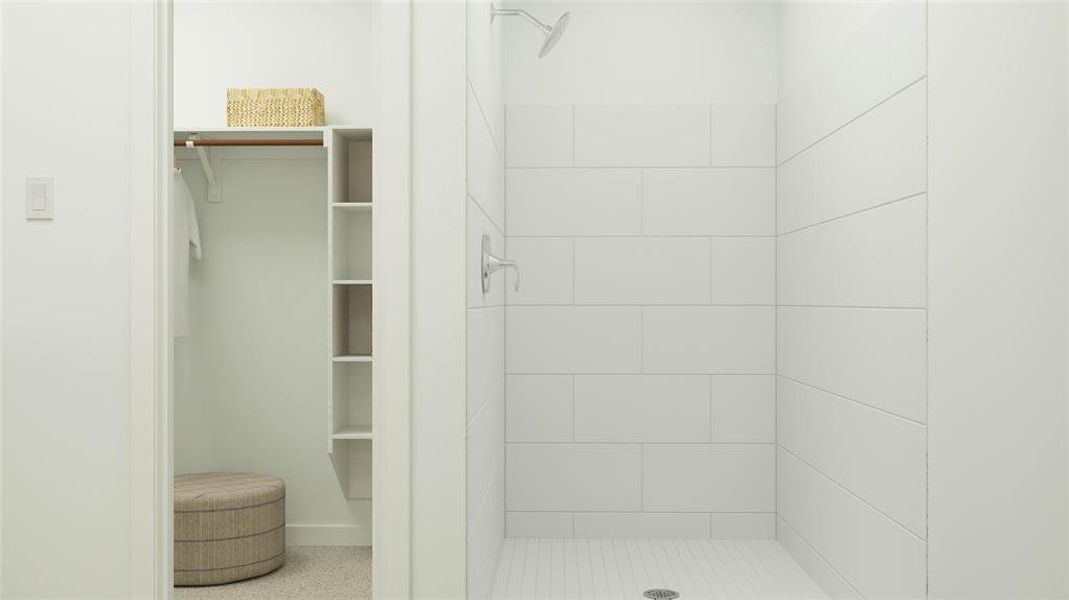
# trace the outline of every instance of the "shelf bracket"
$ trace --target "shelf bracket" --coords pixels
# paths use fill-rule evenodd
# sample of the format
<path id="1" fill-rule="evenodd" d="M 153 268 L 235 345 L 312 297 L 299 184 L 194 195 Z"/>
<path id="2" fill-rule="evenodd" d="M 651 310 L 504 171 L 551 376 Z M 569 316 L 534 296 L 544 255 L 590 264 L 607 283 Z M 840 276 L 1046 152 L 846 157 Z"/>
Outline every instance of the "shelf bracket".
<path id="1" fill-rule="evenodd" d="M 206 149 L 195 144 L 199 139 L 198 134 L 191 134 L 185 141 L 186 147 L 195 151 L 202 167 L 208 186 L 209 202 L 220 202 L 219 186 L 213 170 Z"/>

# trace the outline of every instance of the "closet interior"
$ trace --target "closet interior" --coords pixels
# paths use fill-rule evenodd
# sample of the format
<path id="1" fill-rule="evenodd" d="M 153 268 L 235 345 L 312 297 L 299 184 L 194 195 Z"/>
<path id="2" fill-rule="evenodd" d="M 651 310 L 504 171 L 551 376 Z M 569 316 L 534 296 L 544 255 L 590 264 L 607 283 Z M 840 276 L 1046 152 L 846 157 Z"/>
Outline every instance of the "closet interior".
<path id="1" fill-rule="evenodd" d="M 174 380 L 175 598 L 237 598 L 370 597 L 373 414 L 375 399 L 375 331 L 373 133 L 370 110 L 371 16 L 367 2 L 255 4 L 256 19 L 233 29 L 243 19 L 237 3 L 175 5 L 174 141 L 175 151 Z M 326 125 L 310 127 L 227 127 L 225 113 L 228 88 L 284 88 L 317 88 L 325 98 Z M 183 478 L 208 475 L 207 494 L 247 494 L 233 477 L 251 473 L 284 482 L 284 495 L 233 508 L 224 497 L 196 509 L 246 514 L 253 525 L 220 538 L 220 527 L 183 532 Z M 332 60 L 309 66 L 330 45 Z M 281 49 L 275 42 L 281 35 L 296 42 Z M 202 543 L 201 556 L 182 545 Z M 274 505 L 270 523 L 262 511 Z"/>

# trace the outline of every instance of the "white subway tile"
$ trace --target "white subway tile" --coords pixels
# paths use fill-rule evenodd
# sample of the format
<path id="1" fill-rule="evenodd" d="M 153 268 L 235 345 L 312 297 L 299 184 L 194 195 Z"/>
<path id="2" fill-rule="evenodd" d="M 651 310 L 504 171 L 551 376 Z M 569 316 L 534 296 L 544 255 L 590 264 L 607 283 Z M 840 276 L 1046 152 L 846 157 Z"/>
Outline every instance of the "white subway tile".
<path id="1" fill-rule="evenodd" d="M 502 233 L 483 212 L 477 203 L 469 197 L 467 201 L 467 238 L 466 245 L 467 267 L 467 299 L 468 307 L 501 306 L 505 304 L 504 286 L 496 281 L 490 292 L 485 294 L 482 289 L 481 268 L 482 235 L 489 235 L 494 253 L 506 254 L 506 240 Z"/>
<path id="2" fill-rule="evenodd" d="M 826 594 L 827 598 L 839 600 L 861 600 L 862 596 L 837 572 L 827 560 L 814 550 L 810 543 L 793 528 L 782 519 L 777 517 L 776 537 L 779 542 Z"/>
<path id="3" fill-rule="evenodd" d="M 584 304 L 691 304 L 708 302 L 710 291 L 708 274 L 710 261 L 709 240 L 700 238 L 577 238 L 575 242 L 575 303 Z"/>
<path id="4" fill-rule="evenodd" d="M 507 295 L 509 304 L 571 304 L 573 300 L 573 240 L 566 238 L 509 238 L 508 245 L 509 258 L 516 260 L 522 275 L 520 290 L 515 290 L 514 285 L 516 275 L 512 271 L 507 272 L 507 279 L 502 276 L 499 282 Z"/>
<path id="5" fill-rule="evenodd" d="M 507 413 L 507 441 L 512 442 L 572 442 L 573 384 L 571 375 L 513 375 L 506 376 Z"/>
<path id="6" fill-rule="evenodd" d="M 532 307 L 510 306 L 507 310 L 507 364 L 509 373 L 619 373 L 638 372 L 641 365 L 641 307 Z"/>
<path id="7" fill-rule="evenodd" d="M 920 81 L 795 158 L 782 165 L 778 172 L 778 227 L 780 232 L 790 231 L 923 192 L 927 189 L 927 151 L 926 82 Z"/>
<path id="8" fill-rule="evenodd" d="M 642 452 L 640 445 L 562 444 L 509 444 L 507 448 L 507 506 L 509 511 L 641 511 Z"/>
<path id="9" fill-rule="evenodd" d="M 571 538 L 573 531 L 573 513 L 561 512 L 507 512 L 506 517 L 506 537 L 511 538 Z"/>
<path id="10" fill-rule="evenodd" d="M 778 386 L 778 444 L 800 457 L 921 537 L 926 536 L 926 428 L 781 377 Z"/>
<path id="11" fill-rule="evenodd" d="M 775 105 L 713 105 L 712 110 L 712 165 L 720 167 L 773 167 L 776 163 L 775 151 L 776 123 Z"/>
<path id="12" fill-rule="evenodd" d="M 924 598 L 926 594 L 926 543 L 875 510 L 787 452 L 781 450 L 778 454 L 778 514 L 824 557 L 865 597 L 904 598 Z"/>
<path id="13" fill-rule="evenodd" d="M 505 135 L 504 73 L 505 63 L 505 29 L 490 25 L 490 17 L 492 4 L 491 0 L 470 0 L 467 4 L 467 71 L 470 84 L 484 114 L 499 148 L 503 155 Z"/>
<path id="14" fill-rule="evenodd" d="M 489 598 L 494 579 L 495 569 L 504 539 L 505 528 L 504 497 L 504 467 L 497 471 L 476 519 L 468 529 L 467 550 L 468 548 L 467 563 L 469 582 L 469 599 Z M 469 495 L 468 502 L 474 501 Z"/>
<path id="15" fill-rule="evenodd" d="M 473 528 L 478 513 L 487 494 L 491 492 L 492 481 L 498 471 L 503 470 L 505 436 L 504 431 L 505 406 L 504 401 L 504 387 L 499 387 L 488 399 L 468 425 L 467 430 L 467 473 L 468 527 Z"/>
<path id="16" fill-rule="evenodd" d="M 770 169 L 655 169 L 643 171 L 643 232 L 648 235 L 773 235 L 775 231 L 775 171 Z"/>
<path id="17" fill-rule="evenodd" d="M 634 170 L 600 169 L 509 169 L 507 175 L 507 234 L 511 236 L 638 235 L 641 231 L 641 173 Z"/>
<path id="18" fill-rule="evenodd" d="M 776 400 L 776 391 L 774 375 L 712 375 L 711 380 L 712 443 L 774 443 L 776 439 L 776 424 L 775 420 Z"/>
<path id="19" fill-rule="evenodd" d="M 710 538 L 727 540 L 734 539 L 776 539 L 775 513 L 711 513 Z"/>
<path id="20" fill-rule="evenodd" d="M 571 106 L 510 106 L 506 108 L 507 118 L 507 143 L 506 158 L 509 167 L 555 167 L 572 165 L 572 156 L 573 110 Z"/>
<path id="21" fill-rule="evenodd" d="M 712 239 L 712 303 L 735 304 L 774 304 L 776 292 L 776 239 L 769 237 L 734 237 Z"/>
<path id="22" fill-rule="evenodd" d="M 781 236 L 777 246 L 778 269 L 778 304 L 789 305 L 924 307 L 927 294 L 926 228 L 927 220 L 925 196 L 919 196 Z"/>
<path id="23" fill-rule="evenodd" d="M 775 495 L 774 482 L 775 460 L 773 446 L 768 444 L 755 445 L 739 444 L 715 445 L 668 444 L 643 446 L 643 510 L 654 512 L 768 512 L 775 511 Z"/>
<path id="24" fill-rule="evenodd" d="M 576 375 L 575 380 L 575 440 L 585 442 L 709 442 L 709 379 L 705 376 L 639 375 Z"/>
<path id="25" fill-rule="evenodd" d="M 789 157 L 874 107 L 909 83 L 923 76 L 926 69 L 926 12 L 924 3 L 900 2 L 858 2 L 831 4 L 826 10 L 785 12 L 781 18 L 781 82 L 779 99 L 778 144 L 779 160 Z"/>
<path id="26" fill-rule="evenodd" d="M 770 307 L 711 306 L 707 307 L 645 307 L 643 317 L 643 365 L 646 373 L 772 373 L 775 368 L 775 336 L 774 309 Z"/>
<path id="27" fill-rule="evenodd" d="M 575 130 L 575 165 L 597 167 L 625 166 L 629 167 L 650 166 L 678 167 L 710 165 L 710 111 L 708 106 L 578 106 L 574 108 Z"/>
<path id="28" fill-rule="evenodd" d="M 926 420 L 926 318 L 924 310 L 908 309 L 871 309 L 779 307 L 778 312 L 778 373 L 820 388 L 922 423 Z"/>
<path id="29" fill-rule="evenodd" d="M 468 341 L 467 346 L 467 404 L 468 418 L 471 419 L 482 405 L 500 387 L 504 385 L 505 315 L 505 307 L 468 309 L 467 322 Z"/>
<path id="30" fill-rule="evenodd" d="M 631 538 L 654 539 L 709 539 L 709 515 L 700 513 L 575 513 L 575 538 Z"/>
<path id="31" fill-rule="evenodd" d="M 503 160 L 494 142 L 490 130 L 482 117 L 474 96 L 469 86 L 467 106 L 467 187 L 468 193 L 483 209 L 500 229 L 504 230 L 505 218 L 505 177 Z"/>

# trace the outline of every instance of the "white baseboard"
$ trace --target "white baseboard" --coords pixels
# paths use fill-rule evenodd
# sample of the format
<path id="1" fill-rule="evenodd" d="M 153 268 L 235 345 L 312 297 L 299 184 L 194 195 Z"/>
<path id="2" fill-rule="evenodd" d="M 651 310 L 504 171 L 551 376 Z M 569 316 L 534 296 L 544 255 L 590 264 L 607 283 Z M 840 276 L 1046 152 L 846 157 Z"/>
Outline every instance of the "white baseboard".
<path id="1" fill-rule="evenodd" d="M 286 540 L 287 546 L 305 546 L 312 545 L 335 546 L 370 546 L 372 542 L 370 528 L 351 524 L 288 524 L 286 528 Z"/>

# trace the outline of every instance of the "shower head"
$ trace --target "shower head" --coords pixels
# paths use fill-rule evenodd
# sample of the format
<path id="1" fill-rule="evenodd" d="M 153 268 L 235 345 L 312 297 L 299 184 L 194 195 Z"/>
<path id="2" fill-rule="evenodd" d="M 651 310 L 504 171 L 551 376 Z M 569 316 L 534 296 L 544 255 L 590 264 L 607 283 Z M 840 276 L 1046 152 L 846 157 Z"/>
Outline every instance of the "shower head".
<path id="1" fill-rule="evenodd" d="M 548 28 L 547 35 L 538 55 L 539 58 L 543 58 L 553 50 L 563 35 L 568 25 L 571 13 L 565 12 L 557 21 L 553 26 Z"/>
<path id="2" fill-rule="evenodd" d="M 501 9 L 491 6 L 491 23 L 499 16 L 518 16 L 522 17 L 535 26 L 542 32 L 545 38 L 538 55 L 540 59 L 549 54 L 556 46 L 566 29 L 570 18 L 570 13 L 566 12 L 559 18 L 552 27 L 542 22 L 526 11 L 518 9 Z"/>

